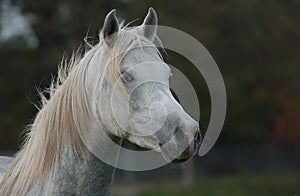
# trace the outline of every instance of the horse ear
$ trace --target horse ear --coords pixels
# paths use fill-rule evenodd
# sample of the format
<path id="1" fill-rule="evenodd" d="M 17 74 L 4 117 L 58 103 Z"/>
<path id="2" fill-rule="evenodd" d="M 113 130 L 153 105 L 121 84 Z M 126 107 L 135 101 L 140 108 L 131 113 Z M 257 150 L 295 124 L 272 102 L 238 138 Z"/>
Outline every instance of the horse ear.
<path id="1" fill-rule="evenodd" d="M 157 15 L 155 11 L 151 6 L 148 11 L 148 13 L 144 20 L 142 24 L 139 28 L 139 32 L 147 38 L 152 41 L 155 37 L 157 30 L 158 20 Z"/>
<path id="2" fill-rule="evenodd" d="M 105 19 L 102 31 L 102 36 L 105 42 L 108 46 L 112 45 L 113 41 L 117 34 L 119 30 L 119 24 L 116 15 L 116 11 L 115 9 L 111 11 L 107 14 L 107 15 Z"/>

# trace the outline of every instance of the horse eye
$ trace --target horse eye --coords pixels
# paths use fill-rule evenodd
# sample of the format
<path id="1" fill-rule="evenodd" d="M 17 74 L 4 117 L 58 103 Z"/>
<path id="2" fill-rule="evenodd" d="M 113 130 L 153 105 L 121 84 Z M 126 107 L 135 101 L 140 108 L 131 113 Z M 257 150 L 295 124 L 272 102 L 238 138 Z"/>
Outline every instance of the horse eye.
<path id="1" fill-rule="evenodd" d="M 132 81 L 133 81 L 134 78 L 127 72 L 123 72 L 122 74 L 121 72 L 121 78 L 124 83 L 128 83 Z"/>

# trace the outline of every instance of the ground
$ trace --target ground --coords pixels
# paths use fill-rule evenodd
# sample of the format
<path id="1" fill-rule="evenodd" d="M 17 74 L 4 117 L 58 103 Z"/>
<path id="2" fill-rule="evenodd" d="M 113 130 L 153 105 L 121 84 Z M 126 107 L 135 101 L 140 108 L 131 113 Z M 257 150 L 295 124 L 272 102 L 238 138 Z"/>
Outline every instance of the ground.
<path id="1" fill-rule="evenodd" d="M 195 186 L 191 187 L 184 187 L 177 182 L 160 181 L 153 183 L 140 183 L 133 186 L 127 186 L 127 188 L 119 186 L 113 188 L 112 196 L 130 195 L 143 196 L 180 196 L 184 195 L 195 196 L 199 196 L 203 195 L 208 196 L 275 196 L 300 196 L 300 172 L 279 172 L 281 173 L 246 174 L 231 176 L 224 176 L 204 177 L 197 180 Z"/>

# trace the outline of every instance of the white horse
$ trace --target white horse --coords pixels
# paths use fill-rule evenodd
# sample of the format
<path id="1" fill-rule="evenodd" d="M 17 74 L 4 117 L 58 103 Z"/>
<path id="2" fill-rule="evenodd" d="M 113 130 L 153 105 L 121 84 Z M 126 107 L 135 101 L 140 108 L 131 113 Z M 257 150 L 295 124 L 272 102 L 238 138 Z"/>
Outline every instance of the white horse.
<path id="1" fill-rule="evenodd" d="M 41 93 L 42 105 L 33 123 L 29 128 L 26 139 L 22 148 L 15 156 L 13 160 L 7 157 L 0 157 L 0 195 L 109 195 L 115 169 L 96 157 L 91 151 L 95 145 L 99 145 L 101 150 L 109 155 L 110 151 L 109 145 L 94 134 L 105 133 L 118 145 L 125 139 L 143 148 L 152 149 L 162 154 L 165 159 L 175 162 L 183 162 L 193 156 L 199 147 L 201 138 L 198 123 L 191 118 L 182 108 L 172 95 L 169 88 L 170 68 L 162 59 L 160 54 L 154 43 L 158 41 L 157 34 L 157 17 L 155 12 L 151 7 L 141 26 L 130 27 L 119 25 L 114 9 L 106 16 L 99 42 L 83 55 L 75 55 L 69 63 L 60 68 L 57 81 L 53 82 L 49 89 L 50 98 L 46 99 Z M 83 139 L 86 133 L 91 133 L 90 139 L 95 139 L 95 142 Z M 161 125 L 151 134 L 151 129 L 157 124 Z M 111 99 L 113 93 L 119 93 L 116 99 Z M 117 114 L 113 111 L 112 107 L 118 110 Z M 129 112 L 124 111 L 129 108 Z M 116 160 L 118 155 L 114 155 Z"/>

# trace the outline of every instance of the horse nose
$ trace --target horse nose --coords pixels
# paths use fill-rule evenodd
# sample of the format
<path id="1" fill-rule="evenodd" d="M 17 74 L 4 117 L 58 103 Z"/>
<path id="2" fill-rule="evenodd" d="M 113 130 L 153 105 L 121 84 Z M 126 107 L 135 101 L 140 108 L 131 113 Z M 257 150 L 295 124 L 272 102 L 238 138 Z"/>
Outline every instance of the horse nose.
<path id="1" fill-rule="evenodd" d="M 180 156 L 173 161 L 174 162 L 182 162 L 187 160 L 193 156 L 196 152 L 198 152 L 200 146 L 202 141 L 202 139 L 199 127 L 197 127 L 195 133 L 193 137 L 189 143 L 189 145 L 187 147 Z"/>
<path id="2" fill-rule="evenodd" d="M 194 148 L 196 152 L 199 151 L 200 146 L 202 142 L 202 139 L 201 132 L 200 128 L 198 128 L 194 136 L 194 142 L 195 140 L 194 144 Z"/>

